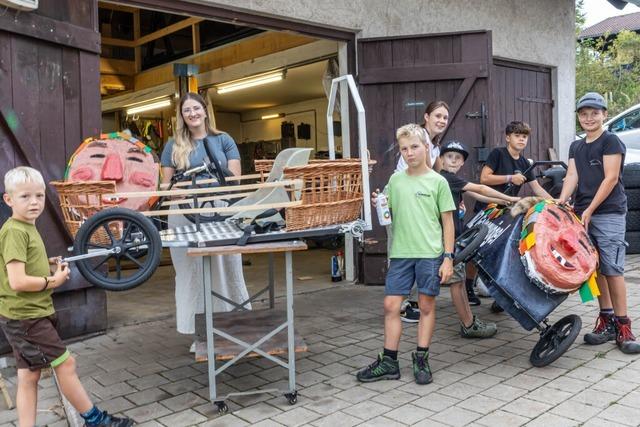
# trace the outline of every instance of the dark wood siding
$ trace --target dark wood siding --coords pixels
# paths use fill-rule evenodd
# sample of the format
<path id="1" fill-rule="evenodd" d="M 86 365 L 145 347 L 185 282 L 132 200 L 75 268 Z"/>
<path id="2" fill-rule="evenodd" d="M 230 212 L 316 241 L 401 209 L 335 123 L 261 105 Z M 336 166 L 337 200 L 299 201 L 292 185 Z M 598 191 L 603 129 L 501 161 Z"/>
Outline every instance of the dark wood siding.
<path id="1" fill-rule="evenodd" d="M 548 149 L 553 147 L 553 106 L 551 80 L 551 72 L 549 68 L 503 61 L 496 61 L 493 66 L 491 83 L 494 89 L 494 105 L 492 125 L 495 137 L 490 142 L 491 147 L 504 145 L 504 130 L 509 121 L 518 120 L 526 122 L 531 126 L 532 130 L 528 145 L 525 151 L 525 157 L 537 160 L 549 160 Z"/>
<path id="2" fill-rule="evenodd" d="M 41 171 L 46 182 L 62 178 L 67 160 L 83 139 L 99 133 L 101 120 L 99 84 L 99 34 L 97 30 L 97 0 L 41 0 L 38 9 L 32 12 L 18 12 L 9 8 L 0 14 L 0 175 L 17 165 L 29 165 Z M 104 292 L 96 289 L 84 289 L 88 286 L 76 270 L 72 280 L 57 292 L 54 301 L 59 315 L 61 335 L 71 336 L 94 332 L 106 328 L 106 304 Z M 50 255 L 65 255 L 71 240 L 61 221 L 55 195 L 48 189 L 48 202 L 45 212 L 37 223 Z M 0 339 L 0 351 L 6 350 L 6 343 Z M 0 178 L 0 191 L 4 191 L 3 182 Z"/>
<path id="3" fill-rule="evenodd" d="M 383 188 L 396 167 L 398 152 L 395 142 L 395 130 L 401 125 L 413 122 L 422 124 L 425 107 L 430 101 L 443 100 L 451 106 L 450 124 L 442 140 L 459 139 L 472 148 L 481 145 L 480 130 L 480 120 L 468 118 L 466 114 L 480 111 L 483 102 L 488 109 L 488 81 L 491 59 L 491 38 L 489 32 L 472 32 L 391 38 L 363 39 L 358 41 L 358 80 L 366 112 L 368 145 L 372 157 L 378 161 L 371 176 L 371 189 Z M 367 236 L 361 265 L 360 280 L 366 283 L 382 283 L 386 272 L 386 234 L 374 217 L 374 228 Z M 477 178 L 479 170 L 474 149 L 463 174 L 470 178 Z"/>

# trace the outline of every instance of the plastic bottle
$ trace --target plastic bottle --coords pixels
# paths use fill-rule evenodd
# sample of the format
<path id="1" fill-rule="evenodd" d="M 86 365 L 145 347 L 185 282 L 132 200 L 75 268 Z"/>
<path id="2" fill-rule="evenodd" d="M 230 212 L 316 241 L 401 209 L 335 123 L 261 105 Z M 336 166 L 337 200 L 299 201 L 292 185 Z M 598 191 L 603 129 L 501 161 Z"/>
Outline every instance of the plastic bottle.
<path id="1" fill-rule="evenodd" d="M 376 206 L 377 214 L 380 226 L 390 225 L 392 222 L 391 217 L 391 213 L 388 204 L 387 197 L 382 193 L 378 193 L 377 197 Z"/>

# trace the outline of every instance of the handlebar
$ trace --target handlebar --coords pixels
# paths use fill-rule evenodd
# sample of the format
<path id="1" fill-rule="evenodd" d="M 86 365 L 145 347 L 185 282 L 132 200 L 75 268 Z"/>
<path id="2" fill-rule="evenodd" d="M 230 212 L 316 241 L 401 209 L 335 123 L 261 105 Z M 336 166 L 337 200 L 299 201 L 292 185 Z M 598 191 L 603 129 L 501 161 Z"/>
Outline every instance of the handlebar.
<path id="1" fill-rule="evenodd" d="M 525 171 L 520 173 L 525 176 L 531 172 L 534 169 L 539 166 L 562 166 L 566 170 L 568 170 L 568 167 L 566 163 L 562 161 L 546 161 L 542 160 L 540 161 L 534 161 Z M 514 184 L 510 182 L 505 189 L 504 194 L 509 195 L 512 193 L 514 188 L 516 188 Z"/>

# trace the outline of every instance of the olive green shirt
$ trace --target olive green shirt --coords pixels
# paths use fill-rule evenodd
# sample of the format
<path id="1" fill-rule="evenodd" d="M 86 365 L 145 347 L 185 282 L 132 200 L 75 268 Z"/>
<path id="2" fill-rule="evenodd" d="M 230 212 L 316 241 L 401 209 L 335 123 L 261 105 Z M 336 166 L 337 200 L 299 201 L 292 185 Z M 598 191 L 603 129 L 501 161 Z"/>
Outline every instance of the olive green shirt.
<path id="1" fill-rule="evenodd" d="M 44 277 L 50 275 L 49 265 L 44 243 L 39 233 L 34 225 L 10 218 L 5 223 L 0 230 L 0 315 L 10 319 L 29 319 L 49 316 L 55 312 L 51 296 L 53 290 L 49 289 L 38 292 L 18 292 L 13 290 L 9 283 L 6 265 L 12 261 L 18 261 L 25 264 L 25 271 L 28 276 Z M 45 283 L 43 278 L 43 288 Z"/>

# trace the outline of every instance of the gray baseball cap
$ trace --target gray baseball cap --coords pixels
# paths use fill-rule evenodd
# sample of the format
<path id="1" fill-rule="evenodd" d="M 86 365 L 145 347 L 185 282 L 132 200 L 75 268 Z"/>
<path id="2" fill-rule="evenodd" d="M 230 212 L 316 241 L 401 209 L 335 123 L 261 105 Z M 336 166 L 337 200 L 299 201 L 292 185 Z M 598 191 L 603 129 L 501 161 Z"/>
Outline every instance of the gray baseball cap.
<path id="1" fill-rule="evenodd" d="M 607 102 L 604 97 L 600 94 L 596 92 L 588 92 L 580 98 L 576 106 L 576 111 L 578 111 L 582 108 L 587 107 L 598 109 L 607 110 Z"/>

